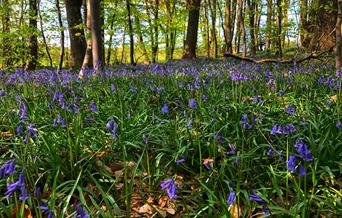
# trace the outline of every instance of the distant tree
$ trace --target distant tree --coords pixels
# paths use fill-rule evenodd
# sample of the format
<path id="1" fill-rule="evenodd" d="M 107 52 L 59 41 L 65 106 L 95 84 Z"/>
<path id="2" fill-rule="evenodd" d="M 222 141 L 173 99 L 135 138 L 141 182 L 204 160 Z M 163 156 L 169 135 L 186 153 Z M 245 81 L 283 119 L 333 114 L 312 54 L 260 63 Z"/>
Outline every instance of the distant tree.
<path id="1" fill-rule="evenodd" d="M 265 49 L 270 49 L 271 47 L 271 38 L 272 22 L 272 18 L 273 12 L 272 8 L 273 4 L 272 5 L 272 0 L 267 0 L 267 8 L 266 23 L 265 40 Z"/>
<path id="2" fill-rule="evenodd" d="M 2 10 L 3 10 L 1 18 L 2 20 L 2 33 L 3 35 L 1 43 L 2 44 L 1 46 L 3 62 L 3 67 L 7 67 L 11 65 L 12 63 L 11 52 L 12 54 L 12 48 L 10 37 L 10 10 L 11 12 L 9 5 L 8 0 L 0 0 Z"/>
<path id="3" fill-rule="evenodd" d="M 64 44 L 65 44 L 64 26 L 63 25 L 61 11 L 60 5 L 60 1 L 58 0 L 56 0 L 55 5 L 56 5 L 58 21 L 59 25 L 60 35 L 60 43 L 61 45 L 59 62 L 58 66 L 58 70 L 63 68 L 63 63 L 65 52 Z"/>
<path id="4" fill-rule="evenodd" d="M 64 0 L 65 4 L 68 24 L 69 36 L 70 40 L 71 58 L 71 66 L 74 67 L 81 67 L 82 65 L 83 60 L 86 48 L 86 43 L 84 31 L 82 25 L 82 17 L 81 12 L 82 0 Z"/>
<path id="5" fill-rule="evenodd" d="M 102 69 L 102 64 L 104 63 L 104 59 L 102 49 L 103 48 L 102 43 L 101 20 L 101 4 L 100 6 L 101 0 L 89 0 L 90 9 L 91 15 L 91 31 L 92 47 L 92 51 L 93 65 L 97 73 L 99 73 Z"/>
<path id="6" fill-rule="evenodd" d="M 188 17 L 188 21 L 186 37 L 184 45 L 184 51 L 182 59 L 183 58 L 196 58 L 197 35 L 198 31 L 199 16 L 200 6 L 200 0 L 188 0 L 187 2 L 189 13 Z"/>
<path id="7" fill-rule="evenodd" d="M 35 69 L 37 65 L 38 53 L 38 41 L 36 31 L 37 33 L 37 19 L 38 13 L 37 0 L 29 0 L 29 26 L 30 30 L 29 47 L 30 57 L 27 68 L 30 70 L 34 70 Z"/>
<path id="8" fill-rule="evenodd" d="M 342 27 L 342 0 L 338 0 L 338 9 L 337 13 L 336 30 L 336 43 L 335 41 L 336 46 L 335 51 L 336 49 L 336 56 L 335 60 L 336 64 L 336 71 L 340 71 L 342 66 L 342 39 L 341 35 Z"/>
<path id="9" fill-rule="evenodd" d="M 131 15 L 131 5 L 130 0 L 126 0 L 127 17 L 128 25 L 128 30 L 130 41 L 130 62 L 133 66 L 135 64 L 134 55 L 134 42 L 133 27 Z"/>

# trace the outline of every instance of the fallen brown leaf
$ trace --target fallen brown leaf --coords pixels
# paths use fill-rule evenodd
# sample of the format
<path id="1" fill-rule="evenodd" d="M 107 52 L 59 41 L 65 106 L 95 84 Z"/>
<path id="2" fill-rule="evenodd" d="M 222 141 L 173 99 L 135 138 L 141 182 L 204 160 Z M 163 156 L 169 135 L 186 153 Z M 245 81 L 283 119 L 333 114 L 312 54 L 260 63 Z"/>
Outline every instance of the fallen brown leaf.
<path id="1" fill-rule="evenodd" d="M 14 134 L 8 131 L 4 132 L 0 132 L 0 137 L 9 137 L 14 136 Z"/>

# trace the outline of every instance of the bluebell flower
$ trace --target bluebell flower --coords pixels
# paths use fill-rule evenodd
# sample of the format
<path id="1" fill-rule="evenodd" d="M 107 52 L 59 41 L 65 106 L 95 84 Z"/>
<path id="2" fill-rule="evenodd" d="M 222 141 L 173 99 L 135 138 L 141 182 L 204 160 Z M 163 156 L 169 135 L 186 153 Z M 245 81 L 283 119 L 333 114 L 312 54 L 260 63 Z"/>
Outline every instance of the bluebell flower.
<path id="1" fill-rule="evenodd" d="M 92 101 L 89 105 L 90 110 L 95 113 L 96 111 L 97 113 L 97 110 L 96 106 Z"/>
<path id="2" fill-rule="evenodd" d="M 280 95 L 278 96 L 283 96 L 285 93 L 283 90 L 279 90 L 278 94 Z"/>
<path id="3" fill-rule="evenodd" d="M 304 161 L 309 162 L 307 161 L 311 161 L 313 160 L 313 156 L 312 156 L 310 151 L 307 147 L 307 146 L 303 141 L 300 140 L 296 141 L 295 147 L 295 149 L 296 147 L 299 154 L 299 157 L 303 159 Z"/>
<path id="4" fill-rule="evenodd" d="M 6 176 L 8 176 L 12 174 L 15 174 L 16 173 L 15 168 L 15 162 L 13 161 L 8 161 L 10 162 L 6 162 L 1 166 L 0 167 L 0 179 Z"/>
<path id="5" fill-rule="evenodd" d="M 271 213 L 269 209 L 266 204 L 260 196 L 253 190 L 251 195 L 250 193 L 250 197 L 249 199 L 250 201 L 254 201 L 258 203 L 258 204 L 262 206 L 262 210 L 264 215 L 267 216 L 271 215 Z"/>
<path id="6" fill-rule="evenodd" d="M 181 164 L 181 163 L 185 162 L 186 158 L 183 156 L 180 157 L 180 158 L 175 161 L 177 165 Z"/>
<path id="7" fill-rule="evenodd" d="M 17 181 L 13 183 L 8 183 L 7 186 L 7 192 L 6 190 L 5 195 L 7 198 L 12 196 L 15 191 L 21 189 L 22 186 L 25 186 L 24 179 L 24 174 L 22 173 L 20 173 Z"/>
<path id="8" fill-rule="evenodd" d="M 17 126 L 16 131 L 18 135 L 21 135 L 23 132 L 23 127 L 24 126 L 21 125 Z"/>
<path id="9" fill-rule="evenodd" d="M 24 184 L 20 187 L 21 195 L 19 196 L 19 200 L 22 201 L 27 200 L 29 197 L 26 192 L 25 184 Z"/>
<path id="10" fill-rule="evenodd" d="M 217 132 L 216 133 L 214 137 L 215 140 L 218 139 L 218 142 L 222 144 L 224 143 L 224 140 L 219 131 Z"/>
<path id="11" fill-rule="evenodd" d="M 229 206 L 232 206 L 233 205 L 235 200 L 236 192 L 232 191 L 232 193 L 231 191 L 226 201 Z"/>
<path id="12" fill-rule="evenodd" d="M 252 124 L 249 124 L 247 121 L 247 114 L 243 114 L 241 118 L 240 124 L 241 122 L 241 124 L 244 129 L 250 129 L 254 126 L 252 126 L 254 122 L 254 118 L 252 118 Z"/>
<path id="13" fill-rule="evenodd" d="M 257 202 L 257 203 L 262 205 L 265 204 L 265 203 L 261 197 L 253 190 L 251 195 L 250 193 L 249 199 L 250 201 L 254 201 Z"/>
<path id="14" fill-rule="evenodd" d="M 271 157 L 274 155 L 274 151 L 273 148 L 269 148 L 268 152 L 267 150 L 267 155 Z"/>
<path id="15" fill-rule="evenodd" d="M 37 132 L 33 126 L 33 125 L 31 122 L 28 126 L 28 130 L 31 136 L 33 137 L 37 137 Z"/>
<path id="16" fill-rule="evenodd" d="M 191 119 L 190 119 L 187 124 L 187 127 L 190 128 L 192 124 L 193 120 Z"/>
<path id="17" fill-rule="evenodd" d="M 170 179 L 162 181 L 161 185 L 161 189 L 163 190 L 167 189 L 167 193 L 170 199 L 172 200 L 176 199 L 177 196 L 176 195 L 177 186 L 174 181 L 173 179 Z"/>
<path id="18" fill-rule="evenodd" d="M 294 173 L 296 170 L 296 158 L 295 156 L 291 154 L 290 156 L 289 154 L 289 157 L 287 161 L 287 169 L 292 172 Z"/>
<path id="19" fill-rule="evenodd" d="M 38 207 L 44 212 L 47 213 L 47 218 L 52 218 L 53 216 L 53 211 L 49 210 L 48 206 L 44 204 L 42 204 Z"/>
<path id="20" fill-rule="evenodd" d="M 116 139 L 117 137 L 117 129 L 116 125 L 114 125 L 112 133 L 112 139 Z"/>
<path id="21" fill-rule="evenodd" d="M 29 139 L 29 138 L 28 134 L 26 134 L 23 140 L 24 143 L 27 144 Z"/>
<path id="22" fill-rule="evenodd" d="M 106 127 L 106 131 L 109 132 L 113 130 L 115 122 L 114 119 L 111 119 L 107 122 Z"/>
<path id="23" fill-rule="evenodd" d="M 285 109 L 286 113 L 290 114 L 291 115 L 295 115 L 295 107 L 292 105 L 288 105 Z"/>
<path id="24" fill-rule="evenodd" d="M 228 144 L 228 150 L 226 154 L 229 156 L 234 155 L 236 152 L 236 146 L 232 144 Z"/>
<path id="25" fill-rule="evenodd" d="M 306 174 L 306 170 L 303 165 L 300 165 L 299 168 L 299 176 L 305 176 Z"/>
<path id="26" fill-rule="evenodd" d="M 273 135 L 278 134 L 282 134 L 282 126 L 278 124 L 276 124 L 272 127 L 271 134 Z"/>
<path id="27" fill-rule="evenodd" d="M 85 212 L 81 205 L 79 204 L 76 205 L 77 211 L 78 213 L 80 218 L 88 218 L 89 216 L 89 214 Z M 74 218 L 75 218 L 79 217 L 77 215 L 77 212 L 74 216 Z"/>
<path id="28" fill-rule="evenodd" d="M 207 96 L 203 94 L 202 97 L 203 102 L 206 102 L 208 98 L 207 97 Z"/>
<path id="29" fill-rule="evenodd" d="M 342 129 L 342 122 L 338 122 L 337 121 L 336 126 L 338 129 Z"/>
<path id="30" fill-rule="evenodd" d="M 111 84 L 111 92 L 114 93 L 115 92 L 115 88 L 114 84 Z"/>
<path id="31" fill-rule="evenodd" d="M 197 103 L 195 99 L 190 99 L 189 102 L 189 107 L 193 109 L 197 109 Z"/>
<path id="32" fill-rule="evenodd" d="M 167 104 L 164 104 L 162 108 L 162 113 L 166 114 L 169 113 L 169 108 Z"/>

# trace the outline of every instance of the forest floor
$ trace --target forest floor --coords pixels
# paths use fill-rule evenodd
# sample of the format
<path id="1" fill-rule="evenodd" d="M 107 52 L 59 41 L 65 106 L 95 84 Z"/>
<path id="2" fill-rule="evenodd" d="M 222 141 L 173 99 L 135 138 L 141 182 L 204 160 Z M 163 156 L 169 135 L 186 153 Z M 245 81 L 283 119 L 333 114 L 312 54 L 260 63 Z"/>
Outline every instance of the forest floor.
<path id="1" fill-rule="evenodd" d="M 264 216 L 285 217 L 342 217 L 341 191 L 342 187 L 342 147 L 341 72 L 336 73 L 331 62 L 306 62 L 302 64 L 259 64 L 242 62 L 231 59 L 199 59 L 195 61 L 179 61 L 149 65 L 123 65 L 110 67 L 95 77 L 92 70 L 88 70 L 83 80 L 79 80 L 76 72 L 63 70 L 56 74 L 55 70 L 43 69 L 31 73 L 18 69 L 14 72 L 0 71 L 0 217 L 189 217 L 260 217 Z"/>

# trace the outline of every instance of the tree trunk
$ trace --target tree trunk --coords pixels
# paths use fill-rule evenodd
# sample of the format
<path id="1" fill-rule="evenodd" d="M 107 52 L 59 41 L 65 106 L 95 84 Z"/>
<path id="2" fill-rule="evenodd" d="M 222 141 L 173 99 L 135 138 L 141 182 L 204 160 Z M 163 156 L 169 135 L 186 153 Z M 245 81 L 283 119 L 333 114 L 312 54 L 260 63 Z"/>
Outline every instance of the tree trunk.
<path id="1" fill-rule="evenodd" d="M 82 0 L 64 0 L 65 4 L 67 17 L 68 26 L 70 42 L 71 56 L 71 67 L 81 67 L 82 65 L 83 60 L 86 48 L 86 42 L 83 28 L 82 27 L 82 17 L 81 12 Z"/>
<path id="2" fill-rule="evenodd" d="M 207 0 L 204 0 L 204 5 L 203 3 L 204 11 L 204 19 L 203 17 L 205 24 L 205 28 L 204 28 L 205 30 L 204 31 L 205 39 L 203 39 L 205 42 L 205 46 L 207 54 L 207 57 L 210 58 L 210 33 L 209 28 L 208 7 Z"/>
<path id="3" fill-rule="evenodd" d="M 309 46 L 308 44 L 309 51 L 324 50 L 328 49 L 334 46 L 335 44 L 334 30 L 336 26 L 337 14 L 335 10 L 328 10 L 324 7 L 331 4 L 331 8 L 335 9 L 338 8 L 337 1 L 323 0 L 316 0 L 311 4 L 316 4 L 311 6 L 310 17 L 308 26 L 311 27 L 308 29 L 309 33 Z"/>
<path id="4" fill-rule="evenodd" d="M 214 50 L 214 57 L 217 58 L 218 56 L 218 48 L 216 32 L 216 8 L 217 3 L 216 0 L 209 0 L 209 7 L 211 14 L 211 20 L 212 30 L 211 28 L 212 33 L 211 35 L 212 39 L 211 41 L 214 45 L 212 46 Z M 212 5 L 211 3 L 212 1 Z"/>
<path id="5" fill-rule="evenodd" d="M 138 39 L 138 43 L 146 62 L 149 63 L 150 61 L 149 57 L 148 56 L 145 44 L 143 38 L 143 34 L 142 34 L 140 22 L 139 15 L 136 15 L 134 20 L 135 22 L 136 31 L 138 36 L 137 39 Z"/>
<path id="6" fill-rule="evenodd" d="M 37 33 L 36 35 L 37 29 L 37 21 L 38 11 L 37 4 L 37 0 L 29 0 L 29 25 L 31 33 L 30 34 L 29 43 L 29 47 L 30 59 L 27 68 L 29 69 L 27 70 L 32 70 L 36 69 L 38 56 L 38 46 Z"/>
<path id="7" fill-rule="evenodd" d="M 112 44 L 114 32 L 114 25 L 115 13 L 111 18 L 110 25 L 109 34 L 108 32 L 109 36 L 108 50 L 107 53 L 107 60 L 106 62 L 109 66 L 111 57 Z M 115 6 L 116 8 L 116 5 Z"/>
<path id="8" fill-rule="evenodd" d="M 241 27 L 242 43 L 242 47 L 243 51 L 241 52 L 243 52 L 242 56 L 245 57 L 247 56 L 247 51 L 246 38 L 246 34 L 244 21 L 245 7 L 242 0 L 239 0 L 241 6 L 240 11 L 240 20 L 241 18 L 240 22 L 241 26 L 240 29 Z"/>
<path id="9" fill-rule="evenodd" d="M 2 13 L 2 18 L 1 16 L 2 22 L 2 30 L 4 34 L 2 41 L 1 49 L 2 49 L 3 64 L 2 66 L 3 68 L 8 67 L 12 65 L 12 57 L 11 59 L 12 53 L 11 55 L 12 50 L 10 40 L 10 35 L 9 37 L 10 31 L 10 19 L 9 14 L 10 16 L 10 11 L 8 3 L 8 0 L 3 0 L 2 2 L 2 6 L 4 10 L 4 13 Z"/>
<path id="10" fill-rule="evenodd" d="M 38 0 L 37 5 L 38 9 L 39 21 L 40 25 L 40 29 L 42 37 L 46 52 L 47 53 L 51 69 L 53 67 L 53 63 L 50 52 L 46 39 L 43 26 L 43 20 L 41 15 L 40 6 L 40 2 L 42 1 Z"/>
<path id="11" fill-rule="evenodd" d="M 82 66 L 79 73 L 79 78 L 82 79 L 84 75 L 84 70 L 87 66 L 88 68 L 90 63 L 91 62 L 92 54 L 92 31 L 91 27 L 92 23 L 92 12 L 90 2 L 90 0 L 87 0 L 86 3 L 86 26 L 86 38 L 87 46 L 83 61 Z"/>
<path id="12" fill-rule="evenodd" d="M 126 33 L 126 27 L 125 25 L 122 39 L 122 50 L 120 63 L 124 63 L 123 61 L 127 62 L 126 61 L 125 59 L 124 61 L 125 51 L 125 47 Z"/>
<path id="13" fill-rule="evenodd" d="M 265 48 L 266 50 L 271 48 L 271 37 L 272 21 L 272 0 L 267 0 L 267 10 L 266 27 L 266 40 Z"/>
<path id="14" fill-rule="evenodd" d="M 237 0 L 226 0 L 225 2 L 224 21 L 224 32 L 226 45 L 225 46 L 225 51 L 229 53 L 232 53 L 232 43 L 234 34 L 235 24 L 237 9 Z M 237 26 L 239 27 L 239 23 Z"/>
<path id="15" fill-rule="evenodd" d="M 303 47 L 307 46 L 308 44 L 307 36 L 307 32 L 308 26 L 307 28 L 308 23 L 307 18 L 307 14 L 308 0 L 299 0 L 300 6 L 300 21 L 299 28 L 300 42 L 300 46 Z"/>
<path id="16" fill-rule="evenodd" d="M 200 4 L 200 0 L 188 0 L 187 4 L 188 4 L 189 11 L 188 20 L 188 24 L 186 38 L 184 45 L 184 53 L 182 58 L 196 58 L 196 54 L 197 36 L 198 30 L 199 16 Z"/>
<path id="17" fill-rule="evenodd" d="M 152 61 L 153 63 L 157 61 L 158 59 L 158 50 L 159 44 L 158 46 L 159 37 L 158 39 L 159 33 L 158 27 L 159 7 L 159 0 L 155 0 L 154 13 L 154 25 L 153 23 L 154 29 L 154 33 L 153 31 L 154 39 L 153 38 L 154 45 L 152 47 Z"/>
<path id="18" fill-rule="evenodd" d="M 255 33 L 254 29 L 255 17 L 255 1 L 253 0 L 247 0 L 248 13 L 249 17 L 249 22 L 250 40 L 250 54 L 252 57 L 255 56 L 256 52 L 255 43 Z"/>
<path id="19" fill-rule="evenodd" d="M 277 0 L 277 42 L 278 52 L 277 50 L 278 55 L 282 56 L 282 20 L 283 16 L 282 9 L 282 0 Z"/>
<path id="20" fill-rule="evenodd" d="M 100 8 L 101 1 L 99 0 L 89 0 L 91 16 L 91 30 L 92 50 L 93 66 L 97 74 L 102 70 L 102 65 L 104 61 L 102 54 L 103 54 L 102 49 L 102 44 L 101 23 L 101 6 Z"/>
<path id="21" fill-rule="evenodd" d="M 57 72 L 61 69 L 62 69 L 63 65 L 63 64 L 65 49 L 64 45 L 65 41 L 64 28 L 62 20 L 60 5 L 60 4 L 59 0 L 56 0 L 56 6 L 58 18 L 58 20 L 60 31 L 60 36 L 61 36 L 60 40 L 61 48 L 60 53 L 60 57 Z"/>
<path id="22" fill-rule="evenodd" d="M 135 65 L 134 56 L 134 44 L 133 31 L 133 27 L 131 17 L 131 11 L 130 0 L 126 0 L 126 5 L 128 16 L 127 14 L 129 36 L 130 38 L 130 64 Z"/>
<path id="23" fill-rule="evenodd" d="M 336 72 L 341 71 L 342 61 L 342 40 L 341 36 L 342 26 L 342 0 L 338 0 L 338 9 L 337 13 L 336 30 L 336 56 L 335 60 L 336 64 L 335 63 L 336 68 Z"/>

